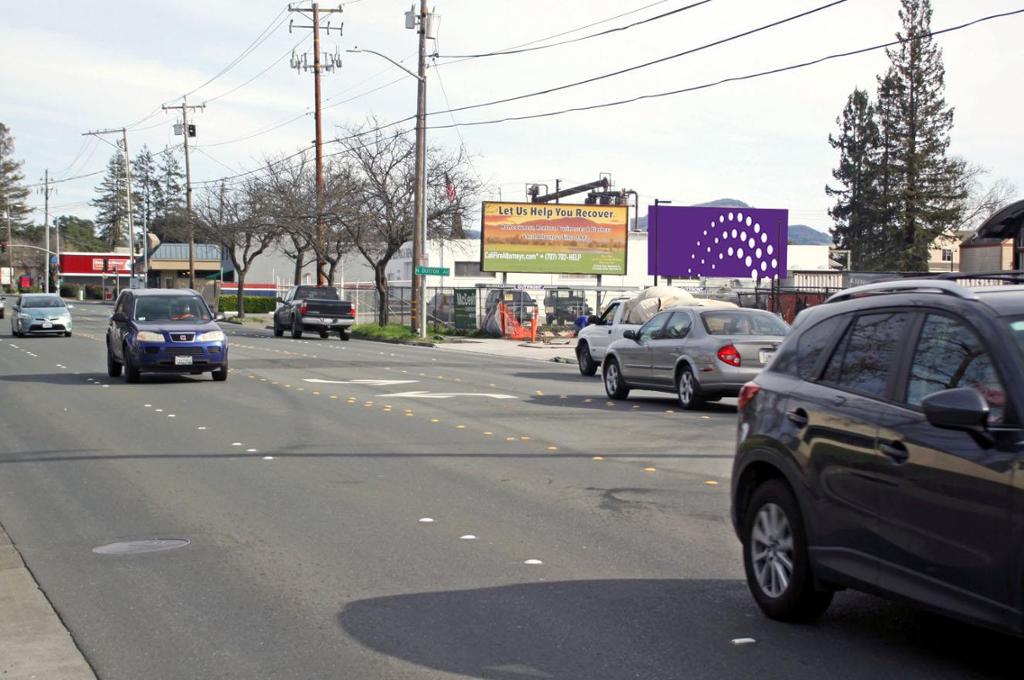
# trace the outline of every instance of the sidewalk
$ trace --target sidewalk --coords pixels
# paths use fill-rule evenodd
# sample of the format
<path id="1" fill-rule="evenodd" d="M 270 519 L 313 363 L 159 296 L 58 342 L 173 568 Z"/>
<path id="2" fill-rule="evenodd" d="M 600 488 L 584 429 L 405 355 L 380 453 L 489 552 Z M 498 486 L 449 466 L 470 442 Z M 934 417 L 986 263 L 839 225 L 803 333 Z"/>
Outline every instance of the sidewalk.
<path id="1" fill-rule="evenodd" d="M 575 364 L 575 338 L 562 338 L 550 343 L 533 343 L 494 338 L 469 338 L 439 343 L 435 347 L 442 351 L 465 352 L 510 358 L 519 358 L 543 361 L 556 361 Z"/>
<path id="2" fill-rule="evenodd" d="M 61 621 L 40 589 L 5 532 L 0 525 L 0 678 L 7 680 L 45 679 L 50 680 L 96 680 L 92 671 Z"/>

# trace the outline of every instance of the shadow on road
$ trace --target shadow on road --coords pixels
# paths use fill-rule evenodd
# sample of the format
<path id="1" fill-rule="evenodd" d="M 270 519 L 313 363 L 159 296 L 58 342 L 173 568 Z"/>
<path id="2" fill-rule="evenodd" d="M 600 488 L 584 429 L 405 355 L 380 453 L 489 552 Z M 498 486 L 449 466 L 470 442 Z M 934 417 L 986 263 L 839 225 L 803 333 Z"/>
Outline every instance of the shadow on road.
<path id="1" fill-rule="evenodd" d="M 656 678 L 703 678 L 730 679 L 767 678 L 810 679 L 1007 677 L 1019 666 L 1014 639 L 929 616 L 867 596 L 841 594 L 827 616 L 816 625 L 797 626 L 771 622 L 756 612 L 744 583 L 734 580 L 590 580 L 519 584 L 492 588 L 389 596 L 357 601 L 345 606 L 337 618 L 343 630 L 368 648 L 437 671 L 493 680 Z M 753 637 L 756 644 L 736 646 L 731 639 Z"/>
<path id="2" fill-rule="evenodd" d="M 125 385 L 130 388 L 136 385 L 127 385 L 122 378 L 111 378 L 104 372 L 74 374 L 66 372 L 60 373 L 41 373 L 10 375 L 0 375 L 0 381 L 20 383 L 35 383 L 82 387 L 95 388 L 97 383 Z M 144 373 L 141 377 L 141 384 L 150 383 L 185 383 L 205 381 L 211 381 L 209 375 L 173 374 L 166 374 Z M 87 378 L 93 378 L 94 382 L 89 382 Z"/>

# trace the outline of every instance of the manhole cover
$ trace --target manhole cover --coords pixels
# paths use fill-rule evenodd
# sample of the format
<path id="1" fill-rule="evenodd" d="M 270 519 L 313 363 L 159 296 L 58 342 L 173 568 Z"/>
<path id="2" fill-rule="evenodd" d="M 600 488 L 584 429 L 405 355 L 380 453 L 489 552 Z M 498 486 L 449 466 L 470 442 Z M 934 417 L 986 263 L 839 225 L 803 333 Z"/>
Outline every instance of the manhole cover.
<path id="1" fill-rule="evenodd" d="M 106 555 L 125 555 L 146 553 L 170 550 L 190 545 L 189 539 L 145 539 L 140 540 L 117 542 L 92 548 L 94 553 Z"/>

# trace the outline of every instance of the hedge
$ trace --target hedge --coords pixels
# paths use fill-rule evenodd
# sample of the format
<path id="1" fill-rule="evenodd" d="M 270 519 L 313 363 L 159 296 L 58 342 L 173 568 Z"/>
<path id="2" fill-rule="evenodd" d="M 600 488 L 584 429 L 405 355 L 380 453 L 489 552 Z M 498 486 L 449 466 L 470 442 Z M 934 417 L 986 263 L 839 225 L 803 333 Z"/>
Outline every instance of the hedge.
<path id="1" fill-rule="evenodd" d="M 95 284 L 86 284 L 84 288 L 84 295 L 85 299 L 96 300 L 102 300 L 102 286 Z"/>
<path id="2" fill-rule="evenodd" d="M 63 283 L 60 287 L 60 296 L 66 298 L 77 298 L 81 289 L 80 285 L 72 283 Z"/>
<path id="3" fill-rule="evenodd" d="M 273 312 L 276 307 L 276 301 L 273 297 L 261 296 L 244 296 L 244 305 L 246 313 L 262 313 Z M 237 304 L 237 297 L 234 295 L 221 295 L 219 302 L 219 311 L 223 312 L 228 311 L 238 311 Z"/>

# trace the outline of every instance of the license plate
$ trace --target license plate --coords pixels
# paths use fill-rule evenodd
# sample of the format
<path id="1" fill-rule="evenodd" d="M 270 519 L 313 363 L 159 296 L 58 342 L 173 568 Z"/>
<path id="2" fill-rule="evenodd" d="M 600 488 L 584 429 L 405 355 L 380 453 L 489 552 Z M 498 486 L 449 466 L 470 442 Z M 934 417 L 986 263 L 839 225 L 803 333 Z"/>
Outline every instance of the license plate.
<path id="1" fill-rule="evenodd" d="M 42 324 L 42 328 L 47 329 L 53 328 L 53 324 L 50 322 L 43 322 Z"/>
<path id="2" fill-rule="evenodd" d="M 175 356 L 174 361 L 175 365 L 183 365 L 188 366 L 193 364 L 193 357 L 189 356 Z"/>
<path id="3" fill-rule="evenodd" d="M 771 361 L 774 356 L 775 352 L 773 351 L 765 351 L 763 350 L 759 352 L 759 360 L 763 365 L 767 365 Z"/>

